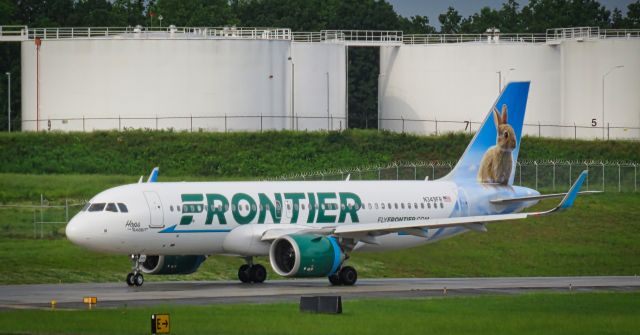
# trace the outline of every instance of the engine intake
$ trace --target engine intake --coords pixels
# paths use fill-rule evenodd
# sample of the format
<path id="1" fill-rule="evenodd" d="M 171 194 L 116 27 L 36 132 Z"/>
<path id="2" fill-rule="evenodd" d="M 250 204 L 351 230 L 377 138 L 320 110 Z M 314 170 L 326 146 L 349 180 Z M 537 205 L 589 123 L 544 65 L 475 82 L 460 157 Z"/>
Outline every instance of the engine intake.
<path id="1" fill-rule="evenodd" d="M 287 277 L 323 277 L 335 273 L 344 260 L 345 256 L 334 238 L 320 235 L 308 234 L 294 235 L 285 235 L 275 240 L 271 245 L 269 254 L 272 267 L 277 274 Z"/>
<path id="2" fill-rule="evenodd" d="M 162 255 L 147 255 L 145 260 L 141 265 L 142 273 L 159 275 L 180 274 L 190 274 L 195 272 L 206 258 L 205 256 L 201 255 L 168 256 Z"/>

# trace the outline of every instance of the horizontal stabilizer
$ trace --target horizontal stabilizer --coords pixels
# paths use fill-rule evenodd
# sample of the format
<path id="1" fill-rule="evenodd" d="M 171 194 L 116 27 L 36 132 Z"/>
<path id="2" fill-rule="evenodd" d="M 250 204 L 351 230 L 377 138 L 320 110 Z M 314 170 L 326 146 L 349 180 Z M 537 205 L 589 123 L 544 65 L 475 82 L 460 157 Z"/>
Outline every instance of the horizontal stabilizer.
<path id="1" fill-rule="evenodd" d="M 528 196 L 509 198 L 503 198 L 491 200 L 489 201 L 493 204 L 506 204 L 510 203 L 519 202 L 533 201 L 554 198 L 558 198 L 566 196 L 569 193 L 556 193 L 554 194 L 546 194 L 540 195 Z M 593 194 L 602 193 L 602 191 L 583 191 L 578 193 L 578 195 L 588 195 Z"/>

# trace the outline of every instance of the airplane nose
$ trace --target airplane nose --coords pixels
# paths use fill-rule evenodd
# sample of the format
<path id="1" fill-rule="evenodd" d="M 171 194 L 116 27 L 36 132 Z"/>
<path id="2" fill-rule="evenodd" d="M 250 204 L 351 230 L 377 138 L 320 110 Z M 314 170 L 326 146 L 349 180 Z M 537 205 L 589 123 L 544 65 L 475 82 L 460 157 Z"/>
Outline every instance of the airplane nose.
<path id="1" fill-rule="evenodd" d="M 65 233 L 68 240 L 75 244 L 81 244 L 82 236 L 82 231 L 81 226 L 79 220 L 77 216 L 74 216 L 68 223 L 65 229 Z"/>

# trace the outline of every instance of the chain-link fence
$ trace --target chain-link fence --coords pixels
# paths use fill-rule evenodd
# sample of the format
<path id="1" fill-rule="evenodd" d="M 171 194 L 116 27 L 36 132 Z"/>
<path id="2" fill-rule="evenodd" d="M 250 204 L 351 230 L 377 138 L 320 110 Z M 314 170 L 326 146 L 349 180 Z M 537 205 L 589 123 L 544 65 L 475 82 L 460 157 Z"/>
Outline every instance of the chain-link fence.
<path id="1" fill-rule="evenodd" d="M 64 230 L 67 223 L 80 209 L 83 204 L 83 202 L 66 199 L 59 201 L 51 201 L 41 195 L 38 203 L 27 203 L 5 204 L 0 205 L 0 238 L 27 238 L 54 239 L 64 237 Z"/>
<path id="2" fill-rule="evenodd" d="M 566 190 L 575 180 L 581 171 L 588 170 L 589 174 L 584 186 L 585 190 L 593 190 L 617 192 L 638 192 L 638 163 L 632 162 L 582 161 L 570 161 L 558 160 L 556 161 L 522 161 L 517 163 L 515 174 L 514 184 L 533 188 L 544 191 Z M 455 162 L 447 161 L 429 161 L 425 162 L 398 162 L 383 166 L 373 166 L 334 170 L 319 171 L 281 176 L 274 180 L 344 180 L 348 178 L 352 180 L 433 180 L 445 176 L 455 166 Z"/>
<path id="3" fill-rule="evenodd" d="M 116 130 L 120 131 L 135 129 L 158 130 L 227 132 L 244 131 L 295 130 L 302 131 L 314 131 L 321 130 L 340 131 L 349 127 L 347 117 L 330 115 L 325 116 L 317 115 L 313 116 L 299 115 L 292 116 L 274 115 L 228 115 L 195 116 L 115 117 L 87 117 L 53 118 L 34 120 L 13 120 L 11 129 L 58 131 L 75 131 Z M 585 139 L 640 139 L 640 127 L 616 124 L 561 124 L 523 123 L 523 134 L 538 137 Z M 384 130 L 421 135 L 438 135 L 454 132 L 463 132 L 474 133 L 480 128 L 481 122 L 470 121 L 398 118 L 379 118 L 377 127 Z M 359 123 L 367 128 L 375 124 L 366 118 Z"/>

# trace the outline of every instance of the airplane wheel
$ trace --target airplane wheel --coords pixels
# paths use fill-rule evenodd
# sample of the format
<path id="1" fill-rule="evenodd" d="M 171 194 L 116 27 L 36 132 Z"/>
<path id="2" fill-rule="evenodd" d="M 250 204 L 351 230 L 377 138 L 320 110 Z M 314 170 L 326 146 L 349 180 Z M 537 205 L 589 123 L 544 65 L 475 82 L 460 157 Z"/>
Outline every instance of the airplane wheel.
<path id="1" fill-rule="evenodd" d="M 335 273 L 328 276 L 329 282 L 334 286 L 342 285 L 341 284 L 340 278 L 338 274 L 338 273 Z"/>
<path id="2" fill-rule="evenodd" d="M 126 278 L 126 282 L 128 286 L 134 286 L 135 284 L 133 280 L 134 275 L 133 273 L 129 273 Z"/>
<path id="3" fill-rule="evenodd" d="M 346 286 L 351 286 L 355 284 L 357 280 L 357 271 L 352 267 L 348 266 L 342 268 L 339 273 L 339 277 L 342 284 Z"/>
<path id="4" fill-rule="evenodd" d="M 144 278 L 142 274 L 140 273 L 133 275 L 133 282 L 135 286 L 142 286 L 144 282 Z"/>
<path id="5" fill-rule="evenodd" d="M 255 264 L 249 270 L 251 281 L 255 283 L 261 283 L 265 281 L 267 276 L 267 272 L 264 266 L 263 266 L 259 264 Z"/>
<path id="6" fill-rule="evenodd" d="M 244 264 L 239 268 L 238 275 L 238 279 L 243 283 L 248 283 L 251 281 L 250 272 L 250 268 L 251 268 L 248 264 Z"/>

